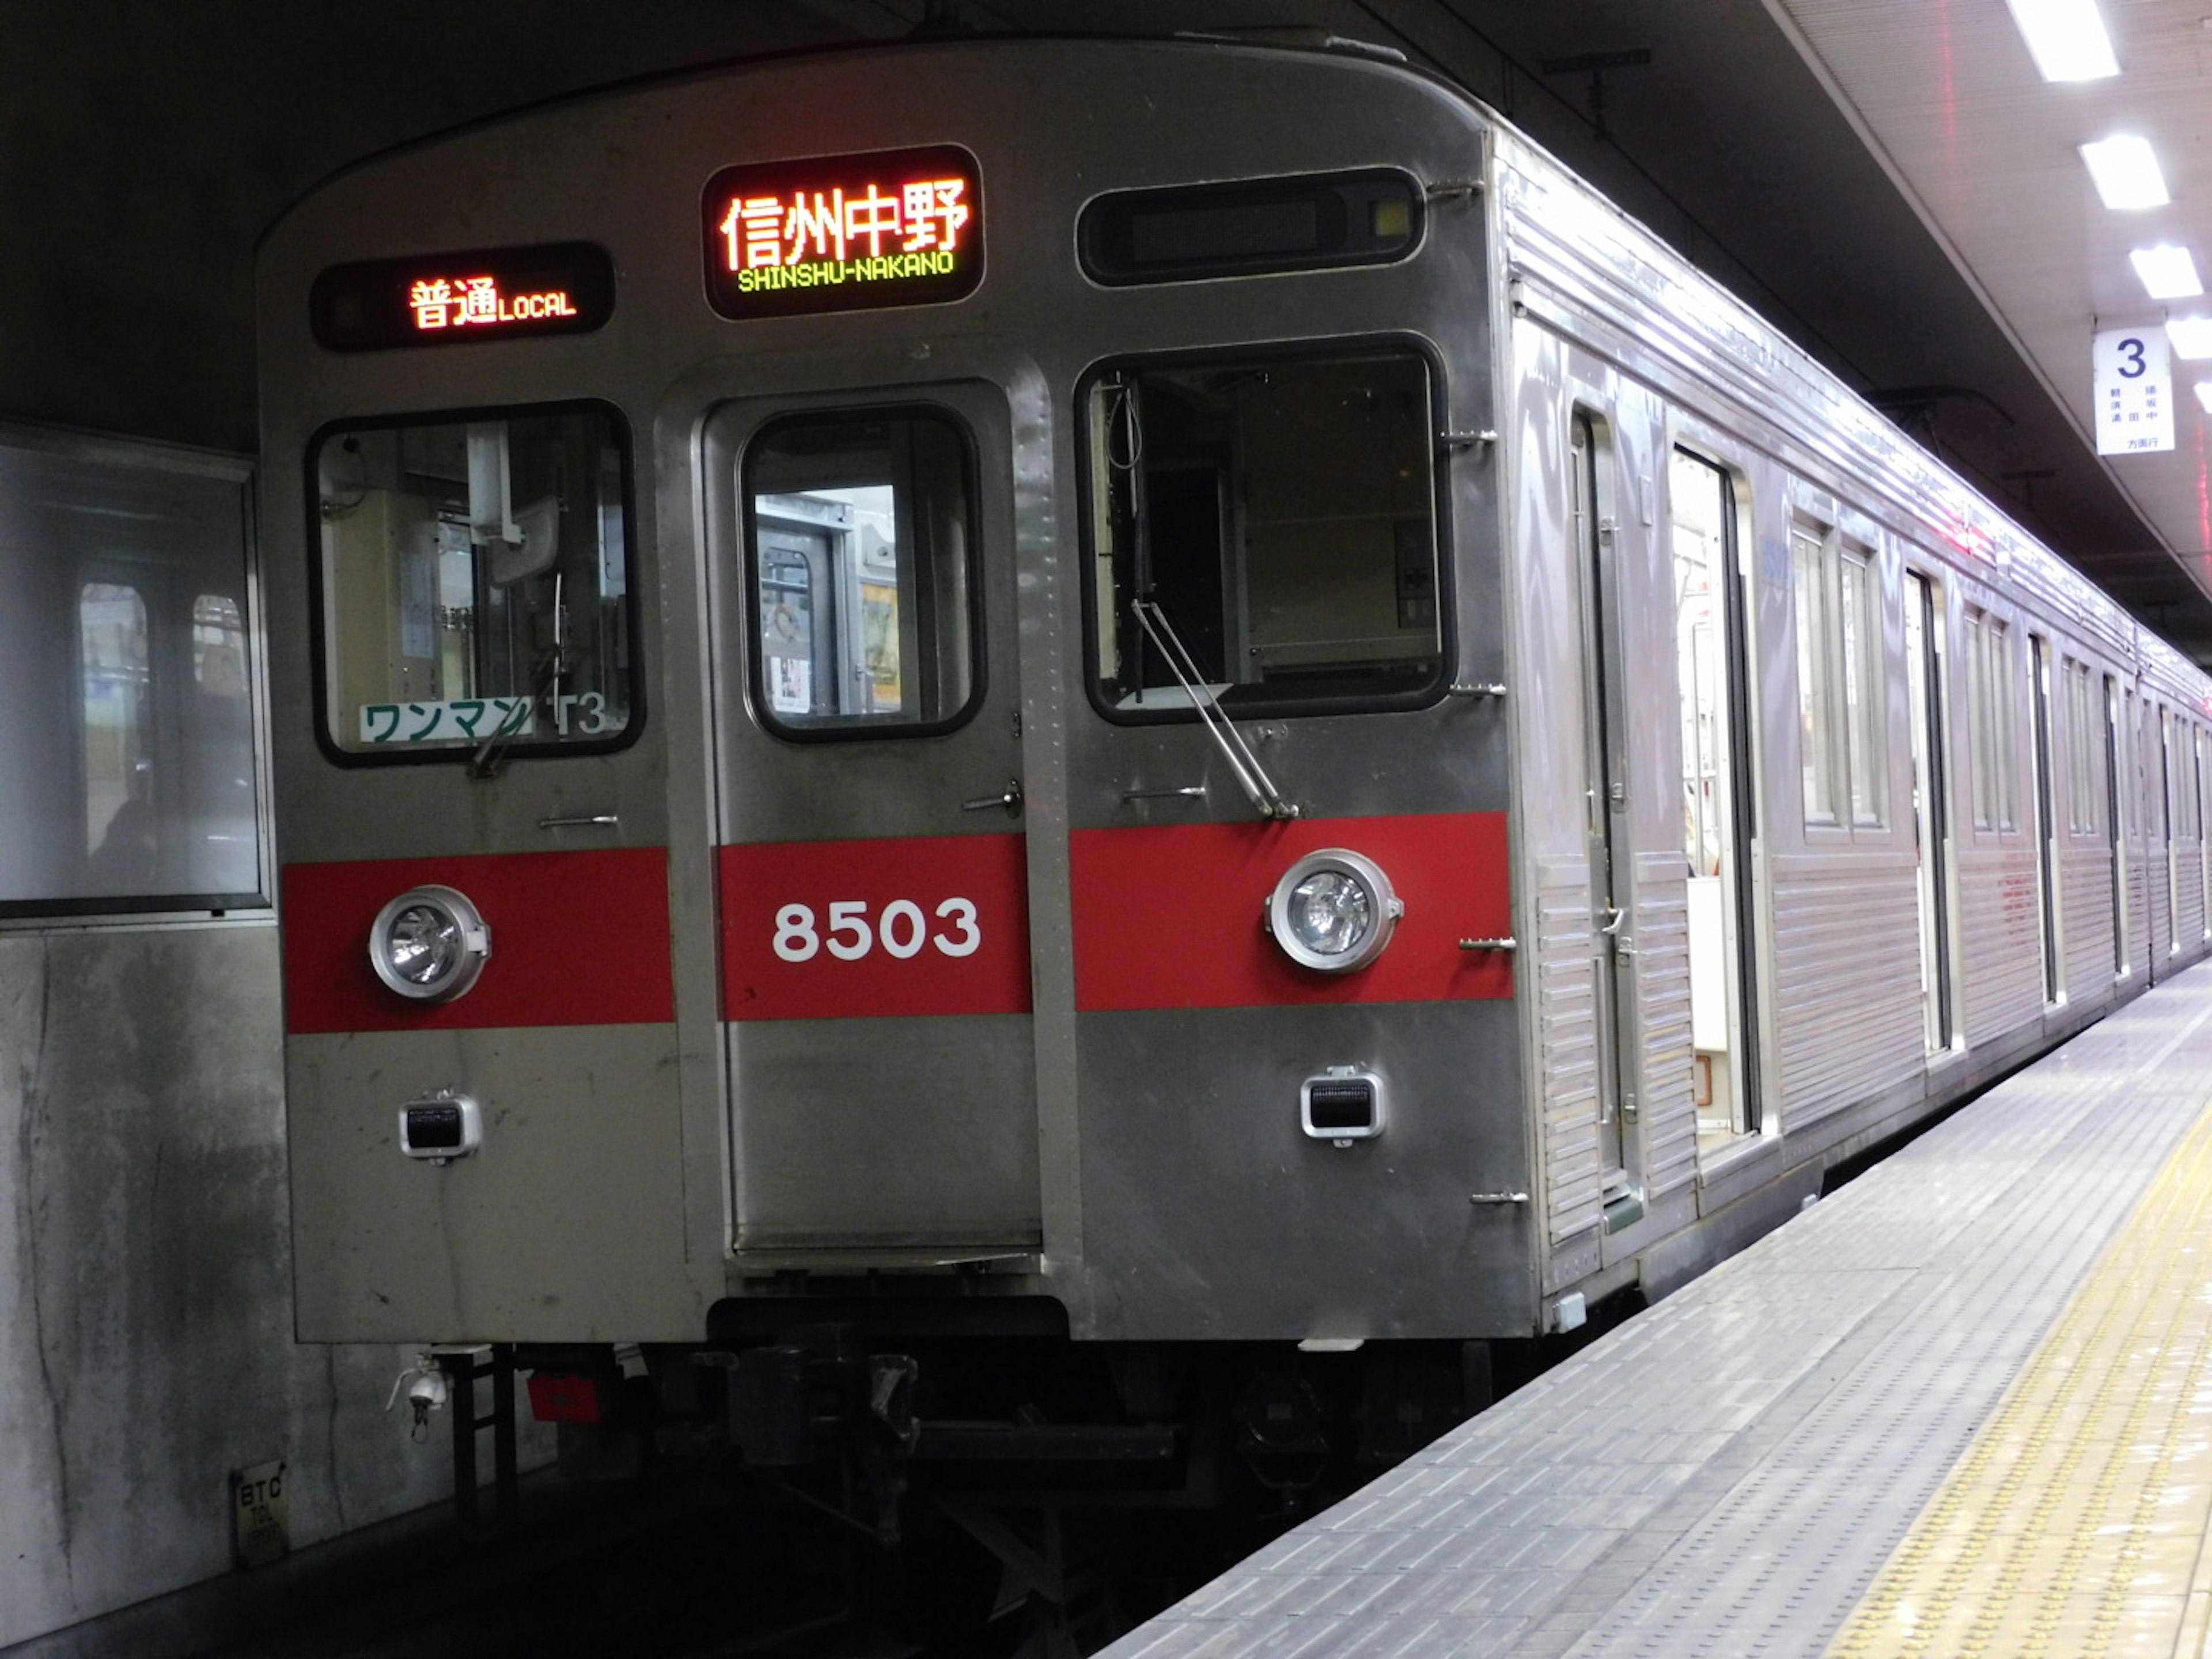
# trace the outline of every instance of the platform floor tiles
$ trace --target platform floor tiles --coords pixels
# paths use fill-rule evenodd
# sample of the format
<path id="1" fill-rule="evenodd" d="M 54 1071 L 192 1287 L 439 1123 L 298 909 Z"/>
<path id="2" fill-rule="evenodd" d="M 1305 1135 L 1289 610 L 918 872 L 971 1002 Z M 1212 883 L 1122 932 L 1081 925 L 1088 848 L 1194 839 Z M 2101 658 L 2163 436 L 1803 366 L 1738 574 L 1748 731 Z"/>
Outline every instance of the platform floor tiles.
<path id="1" fill-rule="evenodd" d="M 1115 1644 L 1109 1659 L 1233 1659 L 1233 1656 L 1929 1656 L 1929 1659 L 2203 1654 L 2212 1613 L 2212 966 L 2142 996 L 1760 1242 Z"/>

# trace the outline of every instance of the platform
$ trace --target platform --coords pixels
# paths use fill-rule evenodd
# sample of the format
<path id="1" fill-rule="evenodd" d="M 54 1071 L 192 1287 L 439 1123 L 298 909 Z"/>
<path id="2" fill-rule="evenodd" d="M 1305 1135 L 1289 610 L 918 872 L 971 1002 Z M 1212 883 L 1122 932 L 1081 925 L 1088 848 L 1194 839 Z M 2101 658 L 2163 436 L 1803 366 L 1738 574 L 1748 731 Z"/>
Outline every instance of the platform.
<path id="1" fill-rule="evenodd" d="M 2200 967 L 2135 1000 L 1776 1231 L 1106 1650 L 1111 1659 L 1231 1659 L 1231 1656 L 1848 1656 L 2191 1655 L 2203 1651 L 2212 1592 L 2212 967 Z"/>

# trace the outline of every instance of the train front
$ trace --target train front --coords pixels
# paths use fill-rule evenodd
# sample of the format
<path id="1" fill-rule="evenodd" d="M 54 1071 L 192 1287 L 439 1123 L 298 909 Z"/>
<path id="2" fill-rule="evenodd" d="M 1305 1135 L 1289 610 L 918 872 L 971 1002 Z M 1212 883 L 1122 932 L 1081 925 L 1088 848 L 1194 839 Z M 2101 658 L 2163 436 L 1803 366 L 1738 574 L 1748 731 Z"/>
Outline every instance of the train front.
<path id="1" fill-rule="evenodd" d="M 514 1343 L 578 1437 L 658 1413 L 773 1467 L 885 1448 L 913 1467 L 988 1464 L 1033 1489 L 1107 1479 L 1188 1493 L 1208 1414 L 1269 1488 L 1409 1450 L 1466 1406 L 1471 1340 L 1529 1334 L 1539 1317 L 1522 1020 L 1513 983 L 1492 255 L 1480 112 L 1431 82 L 1370 56 L 1189 43 L 942 42 L 760 64 L 615 90 L 407 149 L 335 179 L 270 233 L 261 265 L 264 477 L 299 1334 L 306 1340 Z"/>

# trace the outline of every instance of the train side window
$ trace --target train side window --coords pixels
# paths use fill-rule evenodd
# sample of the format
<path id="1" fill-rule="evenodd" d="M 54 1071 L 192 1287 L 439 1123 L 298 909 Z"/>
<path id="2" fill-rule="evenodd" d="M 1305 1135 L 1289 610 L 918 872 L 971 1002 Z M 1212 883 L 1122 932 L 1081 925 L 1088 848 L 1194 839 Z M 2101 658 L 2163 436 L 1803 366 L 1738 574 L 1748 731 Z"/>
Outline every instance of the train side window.
<path id="1" fill-rule="evenodd" d="M 1984 830 L 2008 830 L 2014 828 L 2014 781 L 2015 770 L 2014 690 L 2008 628 L 2002 620 L 1969 606 L 1965 614 L 1969 705 L 1969 723 L 1975 828 Z"/>
<path id="2" fill-rule="evenodd" d="M 1421 704 L 1440 694 L 1444 662 L 1430 365 L 1418 353 L 1399 348 L 1111 367 L 1092 377 L 1083 395 L 1089 462 L 1087 501 L 1094 696 L 1110 719 L 1187 716 L 1195 698 L 1283 714 Z"/>
<path id="3" fill-rule="evenodd" d="M 2074 834 L 2094 834 L 2099 829 L 2096 799 L 2095 744 L 2098 728 L 2092 672 L 2087 664 L 2069 657 L 2064 663 L 2066 737 L 2069 780 L 2069 829 Z"/>
<path id="4" fill-rule="evenodd" d="M 151 801 L 151 665 L 146 603 L 137 586 L 95 580 L 80 587 L 78 604 L 85 852 L 96 891 L 120 893 L 139 890 L 151 877 L 155 842 Z"/>
<path id="5" fill-rule="evenodd" d="M 1883 688 L 1885 652 L 1879 569 L 1870 551 L 1844 544 L 1838 532 L 1800 520 L 1791 530 L 1805 819 L 1808 825 L 1881 829 L 1887 821 L 1887 704 Z"/>
<path id="6" fill-rule="evenodd" d="M 1794 588 L 1804 817 L 1808 826 L 1840 824 L 1836 709 L 1840 668 L 1834 648 L 1833 601 L 1827 574 L 1833 540 L 1819 529 L 1801 524 L 1793 526 L 1790 535 Z"/>
<path id="7" fill-rule="evenodd" d="M 227 595 L 202 594 L 194 600 L 191 612 L 193 682 L 204 696 L 241 698 L 246 695 L 244 623 L 236 601 Z"/>
<path id="8" fill-rule="evenodd" d="M 973 528 L 975 522 L 973 447 L 963 427 L 939 410 L 893 409 L 800 415 L 773 422 L 749 443 L 743 464 L 751 618 L 753 705 L 763 724 L 789 737 L 921 735 L 949 729 L 971 712 L 981 689 Z"/>
<path id="9" fill-rule="evenodd" d="M 340 426 L 321 434 L 310 457 L 317 532 L 325 739 L 341 758 L 465 758 L 477 754 L 586 751 L 617 746 L 634 733 L 636 698 L 628 562 L 628 435 L 611 409 L 590 404 Z"/>
<path id="10" fill-rule="evenodd" d="M 1887 770 L 1887 704 L 1883 688 L 1883 623 L 1877 567 L 1870 555 L 1843 547 L 1839 561 L 1846 755 L 1853 824 L 1861 827 L 1881 827 L 1886 821 Z"/>

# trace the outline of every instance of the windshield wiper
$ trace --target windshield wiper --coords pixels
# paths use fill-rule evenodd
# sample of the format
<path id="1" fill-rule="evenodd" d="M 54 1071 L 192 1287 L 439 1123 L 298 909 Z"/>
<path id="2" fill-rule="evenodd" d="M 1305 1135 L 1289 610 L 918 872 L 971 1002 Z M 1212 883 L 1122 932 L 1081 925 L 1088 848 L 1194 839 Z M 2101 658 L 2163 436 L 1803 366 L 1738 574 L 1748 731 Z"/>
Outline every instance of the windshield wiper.
<path id="1" fill-rule="evenodd" d="M 554 636 L 550 647 L 541 655 L 533 675 L 528 705 L 533 717 L 542 705 L 550 718 L 556 709 L 558 686 L 571 665 L 566 659 L 567 612 L 564 601 L 562 573 L 555 573 L 553 607 Z M 465 770 L 473 781 L 488 781 L 498 776 L 504 765 L 504 750 L 521 729 L 522 720 L 502 722 L 473 753 Z"/>
<path id="2" fill-rule="evenodd" d="M 1263 818 L 1284 820 L 1299 818 L 1302 810 L 1283 796 L 1199 672 L 1197 665 L 1156 601 L 1139 598 L 1131 603 L 1136 620 L 1155 645 L 1230 766 L 1241 787 Z"/>

